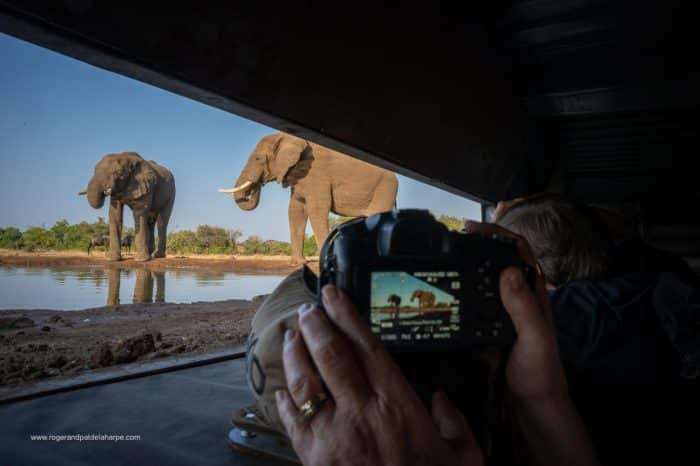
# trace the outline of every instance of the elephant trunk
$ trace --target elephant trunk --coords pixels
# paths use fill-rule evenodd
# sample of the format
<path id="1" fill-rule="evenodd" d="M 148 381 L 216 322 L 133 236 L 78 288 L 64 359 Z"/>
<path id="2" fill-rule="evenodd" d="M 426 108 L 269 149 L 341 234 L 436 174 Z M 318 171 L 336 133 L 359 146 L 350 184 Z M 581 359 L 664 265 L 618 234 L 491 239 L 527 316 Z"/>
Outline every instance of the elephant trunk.
<path id="1" fill-rule="evenodd" d="M 247 211 L 255 209 L 259 203 L 261 190 L 261 186 L 259 180 L 252 180 L 248 179 L 243 175 L 241 175 L 236 182 L 234 188 L 242 185 L 247 182 L 249 182 L 248 186 L 244 189 L 233 194 L 237 205 L 240 208 Z"/>
<path id="2" fill-rule="evenodd" d="M 101 208 L 104 204 L 105 196 L 103 187 L 94 178 L 90 180 L 87 190 L 87 195 L 88 201 L 91 207 L 97 209 Z"/>

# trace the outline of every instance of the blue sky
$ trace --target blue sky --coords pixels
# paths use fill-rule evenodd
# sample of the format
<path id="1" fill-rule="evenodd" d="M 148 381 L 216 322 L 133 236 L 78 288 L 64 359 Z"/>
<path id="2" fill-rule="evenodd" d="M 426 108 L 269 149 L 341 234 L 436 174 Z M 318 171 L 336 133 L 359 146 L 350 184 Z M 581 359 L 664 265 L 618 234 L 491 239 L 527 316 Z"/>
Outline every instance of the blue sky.
<path id="1" fill-rule="evenodd" d="M 168 167 L 175 175 L 178 193 L 169 229 L 192 229 L 201 223 L 240 229 L 246 235 L 258 235 L 268 239 L 288 240 L 287 207 L 290 193 L 278 185 L 269 184 L 264 188 L 259 206 L 255 211 L 245 212 L 237 208 L 230 196 L 215 192 L 218 188 L 232 185 L 257 141 L 273 129 L 137 81 L 115 74 L 0 33 L 0 227 L 52 226 L 55 221 L 64 218 L 73 223 L 83 220 L 93 221 L 99 216 L 107 217 L 107 207 L 97 210 L 90 208 L 85 199 L 75 194 L 87 184 L 96 162 L 106 153 L 135 151 Z M 398 207 L 430 208 L 436 215 L 445 214 L 476 219 L 480 216 L 479 204 L 399 175 Z M 134 225 L 129 209 L 125 211 L 125 225 Z"/>

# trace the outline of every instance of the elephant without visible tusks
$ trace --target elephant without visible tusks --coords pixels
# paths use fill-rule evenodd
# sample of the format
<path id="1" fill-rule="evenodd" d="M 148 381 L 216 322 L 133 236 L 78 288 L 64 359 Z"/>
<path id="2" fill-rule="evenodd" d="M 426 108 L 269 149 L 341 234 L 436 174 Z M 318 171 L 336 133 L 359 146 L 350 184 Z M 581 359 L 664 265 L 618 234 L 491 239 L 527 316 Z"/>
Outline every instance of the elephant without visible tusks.
<path id="1" fill-rule="evenodd" d="M 426 308 L 433 307 L 435 303 L 436 298 L 434 293 L 428 291 L 417 289 L 412 294 L 410 300 L 412 303 L 417 297 L 419 304 L 419 308 Z"/>
<path id="2" fill-rule="evenodd" d="M 103 207 L 106 196 L 110 196 L 109 221 L 109 260 L 121 260 L 121 236 L 123 220 L 123 205 L 131 207 L 134 218 L 135 236 L 138 252 L 135 260 L 145 261 L 155 257 L 165 257 L 167 229 L 175 198 L 175 181 L 171 172 L 153 161 L 146 161 L 139 154 L 132 152 L 105 155 L 95 166 L 94 173 L 88 184 L 88 188 L 78 194 L 86 194 L 90 206 L 97 209 Z M 158 230 L 158 246 L 156 250 L 154 229 L 157 224 Z"/>
<path id="3" fill-rule="evenodd" d="M 391 306 L 398 309 L 400 307 L 401 301 L 401 297 L 395 294 L 392 294 L 388 297 L 387 301 Z"/>
<path id="4" fill-rule="evenodd" d="M 270 181 L 276 181 L 284 187 L 291 187 L 291 196 L 288 212 L 292 250 L 292 264 L 304 263 L 303 243 L 307 220 L 310 220 L 319 250 L 329 233 L 328 218 L 330 212 L 343 216 L 366 216 L 390 210 L 395 206 L 398 184 L 396 174 L 286 133 L 276 133 L 262 138 L 255 147 L 233 188 L 218 190 L 231 194 L 240 208 L 244 210 L 251 210 L 257 207 L 260 197 L 261 188 Z"/>

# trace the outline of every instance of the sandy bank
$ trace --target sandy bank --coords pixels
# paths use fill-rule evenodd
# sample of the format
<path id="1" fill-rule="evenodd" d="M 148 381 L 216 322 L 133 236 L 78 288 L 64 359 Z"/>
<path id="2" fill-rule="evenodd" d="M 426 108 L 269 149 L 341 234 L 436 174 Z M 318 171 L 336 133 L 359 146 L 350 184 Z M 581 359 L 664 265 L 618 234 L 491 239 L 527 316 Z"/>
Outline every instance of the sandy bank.
<path id="1" fill-rule="evenodd" d="M 174 256 L 143 262 L 134 261 L 133 255 L 125 256 L 121 261 L 109 262 L 101 251 L 96 252 L 89 256 L 83 251 L 61 251 L 29 252 L 0 249 L 0 266 L 33 266 L 40 267 L 90 265 L 98 265 L 108 268 L 144 268 L 154 270 L 161 270 L 191 268 L 196 268 L 243 273 L 283 273 L 290 272 L 297 267 L 290 265 L 290 256 L 234 255 L 201 255 L 189 254 L 181 256 Z M 317 269 L 317 258 L 309 258 L 311 268 Z"/>
<path id="2" fill-rule="evenodd" d="M 192 354 L 207 353 L 243 345 L 249 333 L 251 318 L 264 297 L 257 297 L 252 300 L 234 300 L 185 304 L 136 304 L 97 308 L 67 312 L 51 310 L 0 310 L 0 397 L 19 388 L 25 388 L 42 379 L 68 377 L 89 371 L 115 368 L 122 364 L 160 360 Z"/>

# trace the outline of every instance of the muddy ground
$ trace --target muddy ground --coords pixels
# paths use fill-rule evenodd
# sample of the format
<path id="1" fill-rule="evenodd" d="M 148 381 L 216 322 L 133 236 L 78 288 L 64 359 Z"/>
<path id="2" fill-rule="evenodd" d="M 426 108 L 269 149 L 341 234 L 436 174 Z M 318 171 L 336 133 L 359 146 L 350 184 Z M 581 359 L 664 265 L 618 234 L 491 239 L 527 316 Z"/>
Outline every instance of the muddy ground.
<path id="1" fill-rule="evenodd" d="M 249 333 L 251 317 L 265 296 L 260 296 L 250 300 L 234 300 L 185 304 L 134 304 L 66 312 L 51 310 L 0 310 L 0 386 L 19 388 L 50 377 L 69 376 L 92 370 L 112 367 L 120 364 L 156 360 L 210 352 L 243 345 Z"/>

